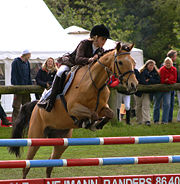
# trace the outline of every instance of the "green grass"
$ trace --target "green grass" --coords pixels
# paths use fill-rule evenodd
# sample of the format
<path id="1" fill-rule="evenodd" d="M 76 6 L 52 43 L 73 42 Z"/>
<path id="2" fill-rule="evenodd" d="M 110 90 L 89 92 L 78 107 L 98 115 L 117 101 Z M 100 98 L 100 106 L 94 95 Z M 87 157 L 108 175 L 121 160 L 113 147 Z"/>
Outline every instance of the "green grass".
<path id="1" fill-rule="evenodd" d="M 108 157 L 139 156 L 162 155 L 180 155 L 180 143 L 175 143 L 173 144 L 155 144 L 133 145 L 118 145 L 96 146 L 74 146 L 68 148 L 64 154 L 62 158 L 83 158 Z M 113 166 L 91 167 L 83 167 L 61 168 L 54 168 L 52 175 L 52 177 L 61 177 L 84 176 L 116 175 L 139 174 L 179 173 L 179 164 L 156 164 L 152 165 L 148 164 L 149 165 L 135 165 Z M 170 124 L 166 125 L 153 125 L 150 127 L 143 125 L 136 125 L 133 119 L 133 126 L 127 126 L 124 122 L 119 123 L 115 121 L 105 126 L 104 129 L 96 132 L 92 132 L 88 130 L 82 129 L 78 129 L 73 131 L 73 137 L 102 137 L 131 136 L 154 135 L 171 135 L 180 134 L 180 123 L 174 122 Z M 22 169 L 0 169 L 0 179 L 13 179 L 22 177 Z M 52 151 L 52 147 L 41 147 L 36 156 L 35 159 L 48 159 Z M 45 168 L 33 168 L 28 175 L 28 178 L 45 178 Z M 0 160 L 12 160 L 16 159 L 14 155 L 9 155 L 7 148 L 2 147 L 0 153 Z M 0 127 L 0 138 L 9 138 L 11 133 L 11 128 L 4 128 Z M 26 159 L 27 148 L 24 148 L 24 151 L 22 155 L 21 159 Z"/>

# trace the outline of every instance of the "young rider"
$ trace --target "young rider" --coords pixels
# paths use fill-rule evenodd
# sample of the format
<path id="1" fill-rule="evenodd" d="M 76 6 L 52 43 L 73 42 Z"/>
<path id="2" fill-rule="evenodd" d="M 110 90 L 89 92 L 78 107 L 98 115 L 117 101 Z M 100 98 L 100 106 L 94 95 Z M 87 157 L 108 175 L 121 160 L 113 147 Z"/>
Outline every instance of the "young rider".
<path id="1" fill-rule="evenodd" d="M 45 109 L 46 111 L 51 112 L 52 109 L 54 105 L 56 98 L 56 96 L 62 92 L 63 90 L 63 86 L 65 79 L 64 75 L 65 77 L 66 72 L 70 71 L 71 66 L 79 65 L 83 66 L 93 62 L 98 59 L 99 55 L 103 53 L 103 47 L 106 41 L 110 36 L 109 30 L 102 23 L 101 25 L 97 25 L 93 27 L 90 33 L 90 39 L 85 40 L 81 41 L 79 45 L 77 47 L 74 52 L 61 58 L 61 65 L 57 72 L 56 76 L 53 83 L 52 90 L 52 91 L 49 98 L 44 102 L 44 101 L 38 103 L 38 106 Z"/>

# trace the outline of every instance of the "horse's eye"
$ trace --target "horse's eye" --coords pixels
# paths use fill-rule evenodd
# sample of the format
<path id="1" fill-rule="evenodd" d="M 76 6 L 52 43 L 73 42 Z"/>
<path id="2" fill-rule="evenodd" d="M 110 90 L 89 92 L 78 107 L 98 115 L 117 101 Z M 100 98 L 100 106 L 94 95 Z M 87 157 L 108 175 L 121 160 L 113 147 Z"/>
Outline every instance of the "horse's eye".
<path id="1" fill-rule="evenodd" d="M 117 62 L 120 64 L 118 65 L 123 65 L 122 61 Z"/>

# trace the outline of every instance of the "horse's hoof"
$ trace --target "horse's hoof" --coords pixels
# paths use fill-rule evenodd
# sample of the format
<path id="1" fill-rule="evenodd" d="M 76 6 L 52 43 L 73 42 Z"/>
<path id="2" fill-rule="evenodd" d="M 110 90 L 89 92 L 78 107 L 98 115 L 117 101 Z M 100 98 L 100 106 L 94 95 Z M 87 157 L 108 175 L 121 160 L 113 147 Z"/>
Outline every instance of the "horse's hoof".
<path id="1" fill-rule="evenodd" d="M 89 127 L 90 130 L 94 132 L 98 130 L 97 127 L 97 126 L 99 123 L 100 122 L 96 121 Z"/>

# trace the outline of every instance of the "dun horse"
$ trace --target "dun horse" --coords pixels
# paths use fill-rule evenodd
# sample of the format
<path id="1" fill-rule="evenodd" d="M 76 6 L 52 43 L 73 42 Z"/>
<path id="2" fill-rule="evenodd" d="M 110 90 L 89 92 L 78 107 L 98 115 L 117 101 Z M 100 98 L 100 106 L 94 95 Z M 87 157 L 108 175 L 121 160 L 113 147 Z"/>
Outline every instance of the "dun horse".
<path id="1" fill-rule="evenodd" d="M 90 66 L 84 66 L 78 70 L 69 90 L 66 94 L 65 97 L 67 104 L 67 111 L 65 108 L 61 100 L 57 99 L 54 108 L 50 113 L 38 107 L 35 102 L 30 103 L 23 106 L 13 127 L 12 138 L 22 138 L 25 128 L 29 126 L 28 133 L 28 138 L 42 138 L 46 137 L 51 138 L 58 138 L 62 137 L 69 138 L 72 136 L 72 130 L 75 128 L 88 128 L 92 130 L 101 129 L 109 120 L 113 118 L 113 111 L 109 108 L 108 103 L 110 92 L 109 88 L 105 85 L 109 77 L 114 74 L 120 79 L 130 93 L 134 93 L 138 83 L 133 71 L 133 65 L 134 61 L 130 54 L 131 49 L 133 48 L 133 44 L 123 45 L 119 42 L 114 50 L 112 50 L 104 54 L 97 62 Z M 63 146 L 55 146 L 49 159 L 59 159 L 67 147 Z M 26 160 L 32 160 L 40 146 L 36 146 L 29 148 Z M 20 157 L 20 147 L 11 147 L 9 152 L 17 154 L 15 155 Z M 53 167 L 48 167 L 46 171 L 46 176 L 50 178 Z M 23 178 L 26 178 L 30 168 L 25 168 L 23 171 Z"/>

